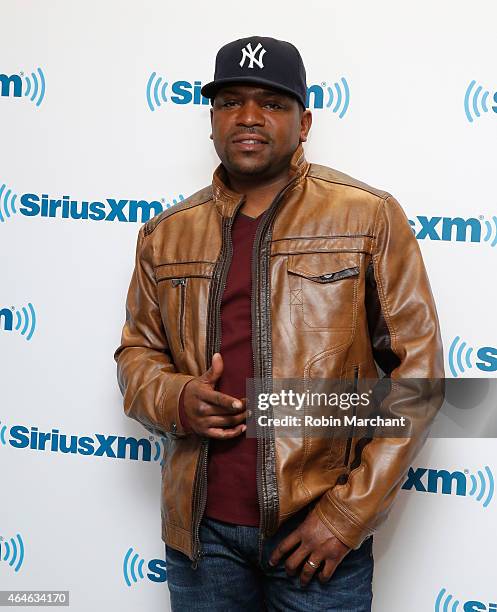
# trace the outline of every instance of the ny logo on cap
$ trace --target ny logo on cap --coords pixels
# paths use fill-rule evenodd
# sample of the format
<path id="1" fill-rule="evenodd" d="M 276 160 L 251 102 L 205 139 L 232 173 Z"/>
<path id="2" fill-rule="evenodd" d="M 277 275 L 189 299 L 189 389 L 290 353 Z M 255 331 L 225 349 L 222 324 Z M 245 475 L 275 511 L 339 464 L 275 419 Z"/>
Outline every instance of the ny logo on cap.
<path id="1" fill-rule="evenodd" d="M 248 68 L 253 68 L 255 62 L 261 69 L 265 67 L 264 66 L 262 59 L 267 50 L 262 47 L 262 44 L 259 42 L 256 48 L 253 50 L 250 41 L 242 50 L 242 58 L 239 64 L 242 68 L 247 58 L 250 62 Z M 256 58 L 256 54 L 260 50 L 258 58 Z"/>

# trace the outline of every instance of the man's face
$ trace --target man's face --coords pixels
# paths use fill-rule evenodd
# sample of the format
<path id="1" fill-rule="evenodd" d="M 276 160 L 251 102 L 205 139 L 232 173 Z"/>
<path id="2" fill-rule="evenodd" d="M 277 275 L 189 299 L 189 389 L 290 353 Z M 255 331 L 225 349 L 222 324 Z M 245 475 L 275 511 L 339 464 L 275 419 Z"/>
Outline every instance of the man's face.
<path id="1" fill-rule="evenodd" d="M 299 143 L 305 141 L 313 119 L 309 110 L 304 111 L 296 99 L 276 90 L 257 85 L 230 85 L 220 89 L 214 99 L 211 113 L 212 137 L 217 154 L 228 172 L 239 177 L 269 178 L 276 175 L 286 167 Z"/>

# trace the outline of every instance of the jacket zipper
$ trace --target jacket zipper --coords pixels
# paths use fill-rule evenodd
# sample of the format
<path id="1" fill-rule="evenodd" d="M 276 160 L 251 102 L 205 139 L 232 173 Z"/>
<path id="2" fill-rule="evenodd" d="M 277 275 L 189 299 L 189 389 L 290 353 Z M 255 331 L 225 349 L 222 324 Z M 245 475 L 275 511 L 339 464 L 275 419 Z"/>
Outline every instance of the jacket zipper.
<path id="1" fill-rule="evenodd" d="M 319 275 L 311 275 L 302 271 L 293 270 L 289 270 L 289 274 L 295 274 L 303 277 L 314 282 L 321 283 L 328 283 L 359 275 L 359 267 L 358 266 L 350 268 L 331 273 L 327 273 Z"/>
<path id="2" fill-rule="evenodd" d="M 186 284 L 187 280 L 184 276 L 183 278 L 174 278 L 170 281 L 173 287 L 180 286 L 180 304 L 179 327 L 179 337 L 180 341 L 181 351 L 184 351 L 184 328 L 185 306 L 185 298 Z"/>
<path id="3" fill-rule="evenodd" d="M 357 267 L 348 268 L 337 272 L 324 274 L 318 276 L 308 277 L 321 283 L 327 283 L 359 275 L 359 267 L 355 266 Z"/>
<path id="4" fill-rule="evenodd" d="M 353 437 L 355 429 L 355 425 L 353 425 L 351 430 L 350 437 L 348 437 L 344 460 L 344 466 L 347 466 L 349 462 Z M 354 366 L 354 376 L 353 391 L 356 392 L 358 385 L 358 370 L 359 370 L 358 366 Z M 355 404 L 353 407 L 353 415 L 355 418 L 357 410 Z"/>
<path id="5" fill-rule="evenodd" d="M 259 252 L 264 231 L 274 218 L 277 207 L 283 196 L 298 179 L 299 175 L 291 180 L 275 197 L 266 211 L 267 215 L 263 218 L 256 231 L 251 259 L 252 273 L 251 311 L 253 324 L 252 339 L 254 377 L 260 376 L 265 387 L 269 378 L 263 374 L 272 372 L 270 320 L 270 308 L 271 298 L 268 285 L 269 260 L 271 241 L 266 238 L 263 255 Z M 272 532 L 277 524 L 279 506 L 275 472 L 274 445 L 274 428 L 261 428 L 256 421 L 257 441 L 257 486 L 261 520 L 259 531 L 259 559 L 261 559 L 264 536 Z M 245 200 L 243 195 L 229 218 L 222 217 L 222 253 L 214 270 L 210 289 L 206 324 L 207 328 L 206 343 L 206 364 L 210 363 L 213 354 L 219 351 L 221 343 L 221 322 L 220 307 L 232 254 L 231 228 L 237 212 Z M 195 477 L 193 497 L 192 531 L 193 539 L 192 568 L 196 570 L 201 554 L 201 544 L 199 538 L 200 523 L 205 509 L 207 486 L 207 462 L 209 441 L 206 437 L 202 442 Z M 264 267 L 265 281 L 264 288 L 259 292 L 266 298 L 265 325 L 258 326 L 257 314 L 261 307 L 258 300 L 259 278 L 259 269 L 262 261 Z M 265 340 L 267 349 L 258 348 L 258 340 L 261 335 L 259 328 L 266 334 Z M 269 430 L 269 440 L 266 440 L 267 430 Z M 265 440 L 260 440 L 263 431 Z M 254 259 L 254 253 L 258 253 L 258 257 Z"/>
<path id="6" fill-rule="evenodd" d="M 271 298 L 269 272 L 272 226 L 278 206 L 284 195 L 300 177 L 296 176 L 277 194 L 268 208 L 256 231 L 251 259 L 252 271 L 252 286 L 251 301 L 253 372 L 254 378 L 261 378 L 261 389 L 256 384 L 253 388 L 263 392 L 270 392 L 272 367 L 271 324 Z M 258 539 L 258 552 L 259 562 L 262 562 L 263 544 L 264 538 L 276 531 L 279 514 L 279 503 L 275 467 L 274 427 L 261 427 L 255 417 L 257 444 L 257 472 L 256 476 L 260 515 L 260 521 Z M 272 408 L 269 406 L 269 419 L 273 416 Z M 261 311 L 261 301 L 265 300 L 264 307 Z"/>
<path id="7" fill-rule="evenodd" d="M 215 352 L 219 352 L 221 344 L 221 315 L 220 310 L 222 299 L 226 284 L 227 276 L 232 257 L 233 249 L 231 234 L 231 229 L 237 212 L 245 199 L 245 195 L 238 203 L 231 217 L 222 217 L 222 238 L 221 253 L 213 272 L 209 295 L 206 322 L 206 364 L 210 364 L 212 356 Z M 206 437 L 202 439 L 196 471 L 193 490 L 192 513 L 192 535 L 193 539 L 191 568 L 196 569 L 201 555 L 201 545 L 199 537 L 199 530 L 206 503 L 207 491 L 207 470 L 209 439 Z"/>

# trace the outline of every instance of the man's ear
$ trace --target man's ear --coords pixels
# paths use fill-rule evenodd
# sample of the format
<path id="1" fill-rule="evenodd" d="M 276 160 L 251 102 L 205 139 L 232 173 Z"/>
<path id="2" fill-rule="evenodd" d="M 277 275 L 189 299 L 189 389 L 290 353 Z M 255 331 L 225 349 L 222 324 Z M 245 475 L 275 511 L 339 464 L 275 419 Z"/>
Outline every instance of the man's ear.
<path id="1" fill-rule="evenodd" d="M 212 129 L 213 115 L 213 109 L 211 106 L 210 111 L 210 115 L 211 127 Z M 213 139 L 212 130 L 210 136 L 210 139 Z"/>
<path id="2" fill-rule="evenodd" d="M 312 124 L 312 115 L 311 110 L 307 109 L 302 113 L 301 117 L 300 142 L 305 142 L 306 140 Z"/>

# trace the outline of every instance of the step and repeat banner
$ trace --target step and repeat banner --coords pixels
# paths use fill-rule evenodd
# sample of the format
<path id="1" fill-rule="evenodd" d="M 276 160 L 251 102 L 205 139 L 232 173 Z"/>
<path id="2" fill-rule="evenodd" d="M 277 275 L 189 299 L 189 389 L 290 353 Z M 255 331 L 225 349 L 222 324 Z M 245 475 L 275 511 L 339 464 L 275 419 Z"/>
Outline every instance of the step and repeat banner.
<path id="1" fill-rule="evenodd" d="M 492 281 L 497 263 L 497 196 L 496 192 L 497 80 L 495 69 L 495 30 L 497 7 L 493 1 L 399 3 L 387 0 L 344 2 L 309 0 L 304 3 L 217 0 L 209 3 L 114 0 L 48 0 L 44 2 L 3 0 L 0 5 L 0 255 L 1 259 L 0 312 L 1 402 L 0 425 L 0 590 L 68 591 L 70 606 L 79 612 L 91 610 L 169 610 L 166 566 L 160 528 L 160 472 L 164 443 L 123 413 L 113 354 L 119 344 L 138 230 L 144 222 L 208 184 L 218 161 L 210 137 L 209 102 L 199 94 L 202 84 L 212 79 L 216 50 L 228 41 L 254 34 L 292 41 L 299 49 L 307 69 L 308 103 L 314 122 L 305 150 L 308 160 L 333 167 L 395 195 L 405 210 L 424 257 L 438 309 L 444 344 L 447 377 L 454 380 L 497 378 L 496 287 Z M 497 611 L 494 551 L 497 541 L 497 500 L 494 494 L 497 460 L 495 439 L 482 436 L 430 439 L 411 468 L 390 517 L 375 536 L 374 611 Z"/>

